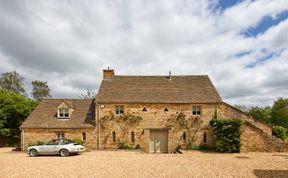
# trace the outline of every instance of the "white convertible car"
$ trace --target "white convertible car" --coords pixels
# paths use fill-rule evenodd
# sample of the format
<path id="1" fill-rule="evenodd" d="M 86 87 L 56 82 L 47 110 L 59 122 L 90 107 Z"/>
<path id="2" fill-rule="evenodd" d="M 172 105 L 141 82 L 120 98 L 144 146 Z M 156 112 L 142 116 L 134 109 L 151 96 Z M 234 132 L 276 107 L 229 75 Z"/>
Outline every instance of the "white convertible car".
<path id="1" fill-rule="evenodd" d="M 28 154 L 32 157 L 39 156 L 37 155 L 44 154 L 56 154 L 62 156 L 67 156 L 70 154 L 76 154 L 84 151 L 87 149 L 83 146 L 72 142 L 73 141 L 67 140 L 61 140 L 57 139 L 49 141 L 46 145 L 32 146 L 27 148 L 28 150 Z"/>

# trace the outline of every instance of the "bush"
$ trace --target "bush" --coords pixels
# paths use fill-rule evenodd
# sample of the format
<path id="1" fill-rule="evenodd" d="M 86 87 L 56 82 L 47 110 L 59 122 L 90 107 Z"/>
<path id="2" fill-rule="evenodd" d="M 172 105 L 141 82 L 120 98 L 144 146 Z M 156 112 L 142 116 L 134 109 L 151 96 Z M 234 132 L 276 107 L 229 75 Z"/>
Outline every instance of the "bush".
<path id="1" fill-rule="evenodd" d="M 29 142 L 28 147 L 33 146 L 43 145 L 45 143 L 41 140 L 37 140 L 36 143 L 30 143 Z"/>
<path id="2" fill-rule="evenodd" d="M 240 143 L 241 127 L 241 120 L 234 119 L 224 120 L 216 119 L 212 119 L 210 122 L 210 124 L 213 128 L 215 138 L 216 150 L 223 152 L 240 152 L 240 147 L 241 147 Z"/>
<path id="3" fill-rule="evenodd" d="M 187 150 L 199 150 L 200 148 L 200 146 L 192 144 L 187 144 L 186 149 Z"/>
<path id="4" fill-rule="evenodd" d="M 137 144 L 134 149 L 141 149 L 140 144 Z"/>
<path id="5" fill-rule="evenodd" d="M 41 140 L 38 140 L 36 143 L 36 145 L 43 145 L 45 143 Z"/>
<path id="6" fill-rule="evenodd" d="M 74 139 L 71 141 L 77 144 L 82 145 L 83 145 L 84 142 L 80 139 L 76 138 L 78 139 Z"/>
<path id="7" fill-rule="evenodd" d="M 211 148 L 209 146 L 205 145 L 197 145 L 193 144 L 190 142 L 189 142 L 186 147 L 186 150 L 210 150 Z"/>
<path id="8" fill-rule="evenodd" d="M 287 138 L 288 136 L 288 129 L 285 128 L 281 126 L 273 126 L 272 131 L 272 135 L 274 135 L 274 136 L 283 140 Z"/>
<path id="9" fill-rule="evenodd" d="M 124 142 L 120 142 L 118 145 L 118 148 L 121 149 L 132 149 L 132 148 L 128 143 Z"/>

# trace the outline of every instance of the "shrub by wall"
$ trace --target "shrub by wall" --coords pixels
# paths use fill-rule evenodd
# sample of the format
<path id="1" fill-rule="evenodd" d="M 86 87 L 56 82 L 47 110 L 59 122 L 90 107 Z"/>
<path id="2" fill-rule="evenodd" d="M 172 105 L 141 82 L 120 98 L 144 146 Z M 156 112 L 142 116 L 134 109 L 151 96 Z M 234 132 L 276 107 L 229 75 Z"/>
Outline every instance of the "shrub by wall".
<path id="1" fill-rule="evenodd" d="M 274 136 L 283 140 L 285 140 L 288 136 L 288 129 L 285 128 L 281 126 L 273 126 L 272 131 L 272 135 L 274 135 Z"/>
<path id="2" fill-rule="evenodd" d="M 71 141 L 77 144 L 82 145 L 83 145 L 84 142 L 80 139 L 78 138 L 74 139 Z"/>
<path id="3" fill-rule="evenodd" d="M 240 152 L 240 147 L 241 147 L 240 143 L 241 127 L 241 120 L 235 119 L 228 119 L 223 120 L 219 119 L 211 119 L 210 124 L 213 128 L 213 133 L 214 131 L 216 150 L 217 150 L 221 152 L 231 152 L 229 153 L 236 152 Z"/>

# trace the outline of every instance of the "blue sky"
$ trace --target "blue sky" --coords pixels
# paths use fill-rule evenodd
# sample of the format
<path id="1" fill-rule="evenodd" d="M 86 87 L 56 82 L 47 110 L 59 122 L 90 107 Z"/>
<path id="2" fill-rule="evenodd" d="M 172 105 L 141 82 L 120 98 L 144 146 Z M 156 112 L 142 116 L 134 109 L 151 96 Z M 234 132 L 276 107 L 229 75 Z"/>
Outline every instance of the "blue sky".
<path id="1" fill-rule="evenodd" d="M 267 30 L 273 26 L 275 26 L 279 24 L 280 22 L 285 21 L 288 17 L 288 10 L 285 10 L 280 13 L 275 16 L 277 17 L 273 17 L 269 15 L 265 16 L 254 26 L 250 27 L 243 32 L 244 35 L 248 37 L 254 37 L 265 32 Z"/>
<path id="2" fill-rule="evenodd" d="M 216 7 L 216 8 L 222 10 L 220 11 L 225 11 L 225 9 L 233 6 L 236 4 L 241 2 L 242 1 L 244 0 L 218 0 Z"/>
<path id="3" fill-rule="evenodd" d="M 159 0 L 155 1 L 137 0 L 130 1 L 122 0 L 68 1 L 46 0 L 32 1 L 10 0 L 12 1 L 0 1 L 0 73 L 16 70 L 23 76 L 27 92 L 31 92 L 31 80 L 37 80 L 47 81 L 50 87 L 54 98 L 76 98 L 88 88 L 97 91 L 102 78 L 102 69 L 109 67 L 115 69 L 115 74 L 128 75 L 168 75 L 169 71 L 174 75 L 197 75 L 202 74 L 209 75 L 224 101 L 233 104 L 256 105 L 271 105 L 276 98 L 288 96 L 288 0 L 178 0 Z"/>

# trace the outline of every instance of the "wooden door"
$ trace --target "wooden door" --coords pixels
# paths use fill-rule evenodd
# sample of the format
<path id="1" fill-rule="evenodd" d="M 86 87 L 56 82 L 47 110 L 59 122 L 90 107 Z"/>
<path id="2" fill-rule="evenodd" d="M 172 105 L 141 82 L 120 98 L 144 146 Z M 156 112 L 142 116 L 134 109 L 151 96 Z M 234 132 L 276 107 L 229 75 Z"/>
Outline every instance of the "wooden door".
<path id="1" fill-rule="evenodd" d="M 149 151 L 152 153 L 167 153 L 168 151 L 168 132 L 166 131 L 151 130 L 150 133 L 150 140 Z"/>

